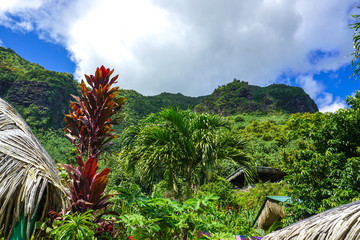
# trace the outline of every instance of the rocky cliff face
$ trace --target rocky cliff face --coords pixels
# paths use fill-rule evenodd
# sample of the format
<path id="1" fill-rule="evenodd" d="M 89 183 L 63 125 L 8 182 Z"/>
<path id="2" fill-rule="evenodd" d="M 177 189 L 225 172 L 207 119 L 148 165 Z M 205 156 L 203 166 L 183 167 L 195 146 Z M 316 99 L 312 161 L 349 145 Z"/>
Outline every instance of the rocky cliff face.
<path id="1" fill-rule="evenodd" d="M 313 113 L 319 110 L 314 101 L 300 87 L 293 87 L 282 84 L 273 84 L 266 87 L 262 87 L 250 85 L 246 82 L 235 80 L 232 82 L 218 88 L 210 95 L 202 99 L 201 103 L 194 108 L 200 112 L 207 112 L 225 115 L 226 116 L 235 114 L 241 112 L 260 112 L 265 113 L 273 111 L 282 111 L 290 113 L 305 112 Z"/>

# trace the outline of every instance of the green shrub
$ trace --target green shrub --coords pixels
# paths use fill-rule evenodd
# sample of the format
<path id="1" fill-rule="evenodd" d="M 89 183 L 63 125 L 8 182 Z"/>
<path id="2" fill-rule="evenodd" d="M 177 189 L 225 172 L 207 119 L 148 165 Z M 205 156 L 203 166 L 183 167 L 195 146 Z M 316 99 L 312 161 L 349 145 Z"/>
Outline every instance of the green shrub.
<path id="1" fill-rule="evenodd" d="M 234 196 L 234 191 L 230 182 L 229 182 L 225 179 L 215 174 L 214 174 L 210 182 L 201 186 L 199 191 L 197 192 L 196 196 L 206 195 L 211 194 L 215 195 L 219 197 L 218 203 L 222 206 L 231 205 L 235 205 L 234 199 L 233 194 Z"/>
<path id="2" fill-rule="evenodd" d="M 236 191 L 234 194 L 234 201 L 239 205 L 246 209 L 256 210 L 257 209 L 264 203 L 266 196 L 287 196 L 290 192 L 289 188 L 286 185 L 282 180 L 281 182 L 275 183 L 266 182 L 264 183 L 259 183 L 257 184 L 253 187 L 249 187 L 247 190 L 243 191 Z"/>

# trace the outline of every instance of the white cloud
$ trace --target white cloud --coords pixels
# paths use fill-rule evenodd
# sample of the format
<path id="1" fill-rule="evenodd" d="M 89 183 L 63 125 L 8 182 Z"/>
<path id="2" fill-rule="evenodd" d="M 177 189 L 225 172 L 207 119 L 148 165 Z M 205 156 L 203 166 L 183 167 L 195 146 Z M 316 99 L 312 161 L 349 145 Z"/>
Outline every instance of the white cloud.
<path id="1" fill-rule="evenodd" d="M 345 101 L 339 98 L 333 99 L 333 95 L 330 93 L 324 93 L 322 97 L 318 99 L 319 109 L 319 111 L 324 113 L 327 112 L 332 112 L 332 113 L 340 109 L 341 108 L 347 108 L 347 105 Z"/>
<path id="2" fill-rule="evenodd" d="M 0 45 L 1 47 L 5 47 L 1 39 L 0 40 Z"/>
<path id="3" fill-rule="evenodd" d="M 346 101 L 338 97 L 334 98 L 333 94 L 325 91 L 326 88 L 324 84 L 320 82 L 313 79 L 313 76 L 309 75 L 301 75 L 296 78 L 296 82 L 299 86 L 303 88 L 306 93 L 313 99 L 314 99 L 318 106 L 320 112 L 334 112 L 341 108 L 346 108 L 347 106 Z"/>
<path id="4" fill-rule="evenodd" d="M 321 93 L 324 91 L 325 87 L 323 84 L 313 79 L 313 76 L 309 75 L 302 75 L 298 77 L 295 80 L 297 84 L 301 86 L 304 90 L 311 98 L 316 99 L 320 93 Z"/>
<path id="5" fill-rule="evenodd" d="M 129 1 L 107 0 L 98 1 L 94 0 L 53 1 L 49 0 L 14 0 L 0 6 L 0 24 L 17 30 L 30 31 L 37 31 L 42 38 L 60 43 L 68 50 L 77 65 L 76 76 L 93 73 L 96 67 L 103 64 L 120 74 L 119 85 L 124 88 L 136 90 L 144 94 L 154 94 L 162 92 L 179 92 L 194 96 L 208 94 L 215 88 L 236 78 L 247 81 L 252 84 L 265 85 L 276 81 L 283 72 L 299 75 L 313 74 L 323 71 L 335 70 L 349 62 L 351 58 L 346 58 L 352 51 L 352 30 L 347 26 L 351 18 L 349 12 L 355 1 L 351 0 L 321 0 L 317 1 L 307 0 L 271 0 L 245 1 L 231 0 L 227 2 L 203 0 L 195 1 L 137 0 Z M 310 91 L 313 84 L 317 90 L 322 85 L 315 82 L 300 79 L 308 89 L 311 94 L 315 95 L 320 93 Z M 309 54 L 317 51 L 325 53 L 324 57 L 311 61 Z"/>

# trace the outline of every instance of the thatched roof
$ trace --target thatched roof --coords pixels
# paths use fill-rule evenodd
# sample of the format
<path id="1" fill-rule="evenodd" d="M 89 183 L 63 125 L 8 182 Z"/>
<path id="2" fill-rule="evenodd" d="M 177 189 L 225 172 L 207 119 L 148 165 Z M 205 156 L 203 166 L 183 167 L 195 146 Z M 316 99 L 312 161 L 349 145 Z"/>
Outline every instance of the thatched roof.
<path id="1" fill-rule="evenodd" d="M 290 200 L 290 197 L 284 196 L 267 196 L 265 201 L 260 210 L 254 222 L 254 225 L 256 225 L 260 228 L 266 230 L 268 230 L 271 225 L 278 221 L 279 221 L 285 217 L 284 205 L 283 207 L 279 204 L 287 201 Z"/>
<path id="2" fill-rule="evenodd" d="M 311 240 L 353 240 L 360 239 L 360 200 L 351 203 L 327 210 L 317 215 L 315 215 L 295 223 L 287 227 L 267 235 L 262 240 L 304 240 L 302 239 Z"/>
<path id="3" fill-rule="evenodd" d="M 283 178 L 286 174 L 279 169 L 277 168 L 265 167 L 259 166 L 257 167 L 256 168 L 256 179 L 261 181 L 264 182 L 270 181 L 271 182 L 277 181 Z M 244 169 L 239 169 L 233 173 L 226 178 L 226 179 L 234 185 L 235 185 L 239 187 L 243 187 L 245 184 L 245 173 Z"/>
<path id="4" fill-rule="evenodd" d="M 26 231 L 26 235 L 29 240 L 30 234 L 30 220 L 34 217 L 41 200 L 44 199 L 45 205 L 48 204 L 50 199 L 55 206 L 65 209 L 66 201 L 64 190 L 60 182 L 55 162 L 51 158 L 35 137 L 29 127 L 21 117 L 18 112 L 5 101 L 0 98 L 0 230 L 4 234 L 6 239 L 9 239 L 16 223 L 20 221 L 21 215 L 23 215 L 23 223 L 27 226 Z"/>

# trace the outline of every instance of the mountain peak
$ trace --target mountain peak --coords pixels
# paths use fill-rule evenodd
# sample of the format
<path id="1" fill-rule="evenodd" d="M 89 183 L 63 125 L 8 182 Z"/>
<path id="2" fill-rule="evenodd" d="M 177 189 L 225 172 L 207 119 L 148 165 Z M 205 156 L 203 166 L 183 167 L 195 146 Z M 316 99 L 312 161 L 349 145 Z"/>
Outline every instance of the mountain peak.
<path id="1" fill-rule="evenodd" d="M 298 87 L 288 86 L 284 84 L 272 84 L 266 87 L 250 85 L 246 82 L 235 79 L 233 81 L 214 90 L 212 94 L 204 98 L 199 105 L 197 105 L 195 109 L 200 112 L 207 112 L 225 115 L 226 116 L 236 114 L 242 112 L 258 112 L 265 113 L 275 111 L 284 111 L 289 113 L 306 112 L 314 113 L 318 111 L 318 108 L 313 99 L 311 99 L 309 95 L 305 93 L 303 89 Z"/>

